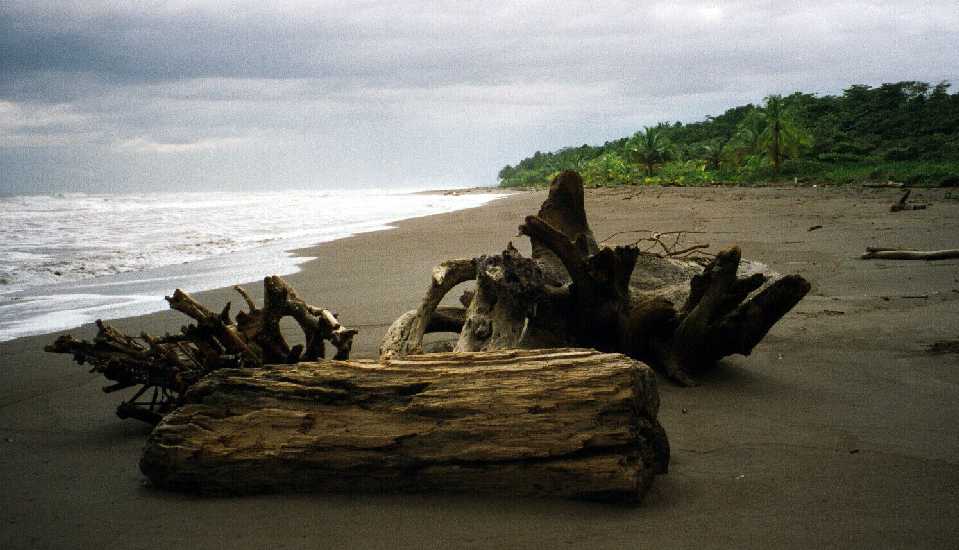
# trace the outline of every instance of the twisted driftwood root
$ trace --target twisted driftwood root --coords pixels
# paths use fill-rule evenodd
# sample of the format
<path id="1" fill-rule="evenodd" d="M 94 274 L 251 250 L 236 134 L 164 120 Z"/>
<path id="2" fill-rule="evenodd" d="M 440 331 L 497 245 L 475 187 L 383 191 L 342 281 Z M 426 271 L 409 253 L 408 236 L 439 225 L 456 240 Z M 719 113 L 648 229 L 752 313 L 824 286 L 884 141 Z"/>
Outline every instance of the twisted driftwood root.
<path id="1" fill-rule="evenodd" d="M 166 417 L 149 438 L 139 466 L 156 487 L 203 493 L 328 492 L 459 492 L 589 499 L 639 503 L 657 474 L 667 471 L 670 444 L 657 419 L 659 400 L 655 376 L 648 367 L 623 355 L 576 349 L 553 349 L 416 355 L 384 363 L 324 361 L 258 369 L 221 369 L 188 390 L 184 405 Z"/>
<path id="2" fill-rule="evenodd" d="M 44 349 L 49 352 L 71 354 L 78 364 L 92 364 L 92 372 L 98 372 L 115 383 L 103 389 L 109 392 L 140 386 L 132 398 L 118 405 L 117 414 L 122 418 L 133 418 L 155 424 L 179 403 L 183 392 L 207 374 L 223 367 L 260 367 L 267 363 L 295 363 L 301 360 L 316 360 L 324 357 L 324 339 L 336 348 L 335 359 L 348 359 L 356 330 L 343 327 L 331 311 L 306 304 L 284 280 L 275 275 L 264 279 L 264 307 L 259 309 L 243 288 L 235 287 L 249 307 L 249 312 L 238 312 L 235 323 L 230 316 L 230 302 L 219 315 L 206 308 L 187 293 L 178 289 L 166 299 L 171 308 L 192 318 L 196 323 L 181 328 L 181 334 L 154 337 L 144 333 L 139 337 L 128 336 L 97 319 L 98 332 L 92 341 L 80 341 L 69 335 L 62 336 Z M 286 316 L 294 318 L 304 332 L 306 345 L 290 347 L 280 332 L 279 321 Z"/>
<path id="3" fill-rule="evenodd" d="M 431 328 L 435 331 L 451 331 L 446 329 L 454 328 L 442 318 L 435 319 L 435 313 L 442 298 L 453 288 L 461 283 L 475 279 L 477 259 L 455 259 L 444 262 L 433 269 L 430 286 L 419 308 L 406 313 L 395 321 L 388 330 L 383 339 L 380 348 L 380 356 L 386 358 L 396 355 L 401 356 L 418 353 L 422 353 L 422 342 L 424 334 Z M 445 310 L 458 319 L 464 316 L 450 310 Z"/>
<path id="4" fill-rule="evenodd" d="M 511 243 L 502 255 L 457 261 L 462 268 L 455 282 L 477 279 L 477 290 L 456 314 L 464 318 L 455 350 L 462 351 L 574 346 L 627 354 L 649 364 L 682 385 L 694 385 L 693 375 L 716 364 L 721 358 L 733 354 L 748 355 L 775 324 L 810 291 L 809 282 L 797 275 L 779 277 L 751 262 L 742 262 L 738 246 L 720 252 L 706 265 L 641 252 L 636 246 L 599 247 L 587 222 L 581 177 L 575 172 L 564 172 L 552 182 L 549 195 L 536 216 L 528 216 L 518 230 L 532 241 L 532 259 L 523 258 Z M 405 327 L 459 326 L 441 323 L 436 305 L 454 284 L 440 285 L 435 275 L 433 285 L 419 309 L 407 313 L 394 323 L 381 347 L 382 358 L 402 356 L 408 350 L 420 350 L 423 332 L 412 332 Z"/>

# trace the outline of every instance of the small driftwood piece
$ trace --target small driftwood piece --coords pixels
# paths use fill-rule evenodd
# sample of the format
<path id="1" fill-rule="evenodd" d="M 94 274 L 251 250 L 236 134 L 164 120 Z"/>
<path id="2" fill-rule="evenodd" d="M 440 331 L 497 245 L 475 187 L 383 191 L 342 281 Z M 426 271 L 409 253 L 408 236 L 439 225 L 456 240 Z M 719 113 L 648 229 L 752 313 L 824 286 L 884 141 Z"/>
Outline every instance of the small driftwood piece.
<path id="1" fill-rule="evenodd" d="M 959 249 L 953 249 L 926 251 L 918 250 L 889 248 L 871 247 L 867 247 L 866 252 L 861 255 L 861 259 L 884 259 L 907 260 L 924 260 L 929 261 L 934 260 L 955 259 L 959 259 Z"/>
<path id="2" fill-rule="evenodd" d="M 464 268 L 456 282 L 476 278 L 478 290 L 468 297 L 455 351 L 487 351 L 513 348 L 588 347 L 608 352 L 620 352 L 645 362 L 683 385 L 693 385 L 692 375 L 715 365 L 722 357 L 733 354 L 748 355 L 775 323 L 806 295 L 811 285 L 799 275 L 780 276 L 745 268 L 754 264 L 742 261 L 738 246 L 717 253 L 708 263 L 674 258 L 672 249 L 654 232 L 653 237 L 666 252 L 657 255 L 638 248 L 641 239 L 632 245 L 609 247 L 598 244 L 587 221 L 582 180 L 576 172 L 567 171 L 555 178 L 537 216 L 528 216 L 518 230 L 531 240 L 532 258 L 524 258 L 510 243 L 501 255 L 477 257 L 472 267 L 458 260 Z M 443 289 L 453 287 L 434 275 L 432 284 L 420 307 L 401 316 L 390 329 L 380 348 L 382 358 L 401 357 L 410 350 L 420 350 L 423 333 L 408 327 L 431 326 Z M 678 252 L 682 253 L 701 249 L 697 246 Z"/>
<path id="3" fill-rule="evenodd" d="M 906 189 L 903 194 L 895 203 L 891 205 L 890 210 L 891 212 L 895 212 L 907 210 L 921 210 L 926 209 L 928 205 L 924 204 L 909 204 L 908 200 L 911 194 L 911 189 Z"/>
<path id="4" fill-rule="evenodd" d="M 77 363 L 93 365 L 91 372 L 98 372 L 114 383 L 104 388 L 107 393 L 140 386 L 132 397 L 118 405 L 117 414 L 122 418 L 134 418 L 154 424 L 177 405 L 186 389 L 208 373 L 224 367 L 259 367 L 266 363 L 294 363 L 300 360 L 314 360 L 324 357 L 324 339 L 336 348 L 335 359 L 348 359 L 356 330 L 343 327 L 331 311 L 306 304 L 281 277 L 271 276 L 264 279 L 264 307 L 260 309 L 242 288 L 234 287 L 248 305 L 249 312 L 237 312 L 235 323 L 230 316 L 230 303 L 218 314 L 208 309 L 189 294 L 178 289 L 166 299 L 172 309 L 187 315 L 197 323 L 181 327 L 181 334 L 154 337 L 144 333 L 138 337 L 128 336 L 97 319 L 99 331 L 92 341 L 80 341 L 69 335 L 61 336 L 44 350 L 49 352 L 71 354 Z M 279 322 L 286 315 L 294 318 L 304 333 L 307 346 L 289 346 L 280 331 Z"/>
<path id="5" fill-rule="evenodd" d="M 165 418 L 150 435 L 139 466 L 156 487 L 200 493 L 354 492 L 456 492 L 586 499 L 638 503 L 658 474 L 666 471 L 669 459 L 669 443 L 657 419 L 659 398 L 654 374 L 648 367 L 625 356 L 578 349 L 553 349 L 414 355 L 384 363 L 324 361 L 258 369 L 220 369 L 189 389 L 182 406 Z"/>

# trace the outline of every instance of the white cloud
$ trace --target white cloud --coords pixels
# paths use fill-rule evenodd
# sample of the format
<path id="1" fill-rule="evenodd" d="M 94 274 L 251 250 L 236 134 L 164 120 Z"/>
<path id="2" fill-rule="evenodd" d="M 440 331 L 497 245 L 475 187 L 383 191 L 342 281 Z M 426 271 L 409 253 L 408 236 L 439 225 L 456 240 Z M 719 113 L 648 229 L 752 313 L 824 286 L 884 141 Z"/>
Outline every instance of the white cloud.
<path id="1" fill-rule="evenodd" d="M 172 143 L 157 142 L 145 137 L 137 137 L 117 143 L 118 149 L 130 151 L 151 153 L 170 154 L 199 152 L 239 145 L 247 141 L 239 138 L 226 138 L 204 139 L 190 142 Z"/>
<path id="2" fill-rule="evenodd" d="M 68 104 L 39 105 L 33 104 L 25 104 L 8 101 L 0 101 L 0 129 L 7 131 L 15 131 L 25 129 L 40 129 L 55 126 L 69 127 L 79 125 L 89 120 L 89 116 L 78 111 L 75 106 Z"/>

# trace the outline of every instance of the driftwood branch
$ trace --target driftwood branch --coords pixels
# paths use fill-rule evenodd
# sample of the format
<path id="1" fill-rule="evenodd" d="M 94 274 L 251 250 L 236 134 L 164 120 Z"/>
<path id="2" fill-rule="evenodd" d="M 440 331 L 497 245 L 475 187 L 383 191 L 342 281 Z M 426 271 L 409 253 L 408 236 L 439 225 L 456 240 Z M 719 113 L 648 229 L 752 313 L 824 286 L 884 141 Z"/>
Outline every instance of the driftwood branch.
<path id="1" fill-rule="evenodd" d="M 927 251 L 906 249 L 902 249 L 871 247 L 867 247 L 866 252 L 861 255 L 861 259 L 886 259 L 909 260 L 934 260 L 955 259 L 959 258 L 959 249 L 951 249 Z"/>
<path id="2" fill-rule="evenodd" d="M 380 345 L 379 353 L 382 358 L 407 355 L 422 352 L 422 340 L 431 325 L 437 330 L 443 319 L 434 319 L 434 313 L 444 296 L 457 285 L 476 278 L 477 259 L 456 259 L 444 262 L 433 269 L 429 287 L 418 309 L 409 311 L 397 319 L 389 328 Z"/>
<path id="3" fill-rule="evenodd" d="M 862 186 L 866 188 L 900 188 L 904 187 L 904 184 L 899 182 L 888 181 L 886 182 L 871 182 L 863 183 Z"/>
<path id="4" fill-rule="evenodd" d="M 910 204 L 907 202 L 911 194 L 911 189 L 906 189 L 901 196 L 890 208 L 890 212 L 895 212 L 907 210 L 921 210 L 926 209 L 928 205 L 924 204 Z"/>
<path id="5" fill-rule="evenodd" d="M 98 320 L 98 332 L 93 341 L 80 341 L 66 334 L 44 349 L 49 352 L 71 354 L 78 364 L 88 364 L 113 383 L 103 390 L 111 392 L 140 386 L 132 396 L 118 406 L 117 413 L 121 418 L 133 417 L 154 424 L 178 404 L 184 391 L 209 373 L 224 367 L 260 367 L 266 363 L 294 363 L 304 358 L 314 360 L 324 357 L 324 339 L 336 348 L 335 359 L 348 359 L 355 330 L 342 326 L 332 311 L 310 305 L 303 301 L 283 279 L 272 275 L 264 279 L 264 307 L 258 308 L 248 293 L 240 287 L 234 287 L 249 307 L 249 312 L 238 312 L 235 323 L 231 318 L 229 302 L 220 314 L 213 312 L 189 294 L 178 289 L 167 300 L 171 308 L 193 319 L 197 323 L 182 327 L 181 334 L 156 337 L 146 334 L 136 337 L 129 336 Z M 307 346 L 290 348 L 280 331 L 279 322 L 285 316 L 293 317 L 304 332 Z"/>

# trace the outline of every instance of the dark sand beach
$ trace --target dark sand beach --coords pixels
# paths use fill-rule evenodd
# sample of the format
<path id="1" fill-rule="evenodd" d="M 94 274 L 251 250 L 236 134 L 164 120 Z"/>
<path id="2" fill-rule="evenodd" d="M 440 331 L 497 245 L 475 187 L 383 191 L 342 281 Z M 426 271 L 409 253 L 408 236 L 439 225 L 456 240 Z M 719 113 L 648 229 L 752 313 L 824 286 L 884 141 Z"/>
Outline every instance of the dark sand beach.
<path id="1" fill-rule="evenodd" d="M 932 342 L 959 338 L 959 261 L 860 261 L 866 245 L 938 249 L 959 247 L 959 203 L 944 190 L 914 190 L 912 200 L 933 204 L 928 210 L 889 213 L 896 189 L 808 188 L 626 188 L 587 191 L 587 209 L 597 238 L 629 229 L 702 231 L 690 241 L 742 246 L 744 257 L 766 263 L 777 272 L 802 274 L 814 284 L 811 293 L 771 331 L 750 357 L 729 358 L 697 388 L 679 388 L 660 378 L 661 420 L 671 439 L 673 456 L 669 474 L 658 478 L 642 507 L 628 508 L 580 502 L 438 495 L 309 495 L 232 498 L 199 498 L 150 489 L 136 465 L 149 427 L 113 416 L 120 396 L 101 393 L 104 380 L 71 363 L 69 358 L 41 352 L 54 335 L 18 339 L 0 345 L 0 548 L 594 548 L 955 548 L 959 539 L 959 354 L 928 354 Z M 522 217 L 536 211 L 546 192 L 519 193 L 480 208 L 401 222 L 396 230 L 358 235 L 305 251 L 316 259 L 288 279 L 306 300 L 338 311 L 344 323 L 360 329 L 353 357 L 372 357 L 388 323 L 420 301 L 432 267 L 443 259 L 500 252 L 511 239 L 526 254 L 529 242 L 514 235 Z M 167 312 L 112 323 L 132 333 L 176 331 L 186 318 Z M 237 296 L 230 290 L 199 293 L 200 300 L 217 308 Z M 86 326 L 71 332 L 89 338 L 94 332 Z M 245 285 L 258 297 L 258 284 Z"/>

